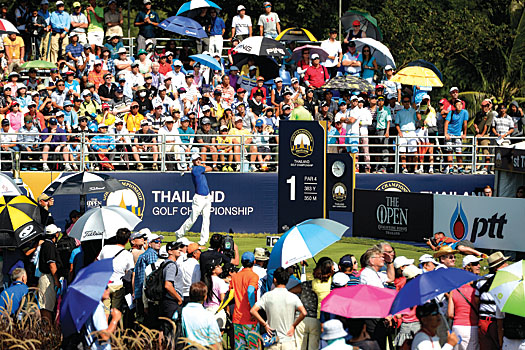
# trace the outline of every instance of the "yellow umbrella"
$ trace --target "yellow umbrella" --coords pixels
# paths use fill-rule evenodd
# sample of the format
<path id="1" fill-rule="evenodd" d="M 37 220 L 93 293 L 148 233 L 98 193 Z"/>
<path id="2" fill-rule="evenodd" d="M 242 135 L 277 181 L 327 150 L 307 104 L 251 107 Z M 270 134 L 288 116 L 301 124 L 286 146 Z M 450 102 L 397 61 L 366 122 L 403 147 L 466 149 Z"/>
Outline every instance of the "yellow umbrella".
<path id="1" fill-rule="evenodd" d="M 280 41 L 310 41 L 315 42 L 317 40 L 313 34 L 308 30 L 304 28 L 292 27 L 294 28 L 289 28 L 283 31 L 277 36 L 275 40 Z"/>
<path id="2" fill-rule="evenodd" d="M 0 246 L 13 246 L 14 240 L 16 241 L 16 247 L 42 234 L 44 229 L 41 223 L 41 209 L 35 201 L 23 195 L 17 196 L 0 196 Z"/>
<path id="3" fill-rule="evenodd" d="M 411 66 L 404 68 L 394 75 L 391 80 L 392 82 L 396 82 L 407 85 L 427 86 L 436 87 L 442 87 L 443 85 L 441 81 L 435 73 L 431 70 L 427 68 L 415 66 Z"/>

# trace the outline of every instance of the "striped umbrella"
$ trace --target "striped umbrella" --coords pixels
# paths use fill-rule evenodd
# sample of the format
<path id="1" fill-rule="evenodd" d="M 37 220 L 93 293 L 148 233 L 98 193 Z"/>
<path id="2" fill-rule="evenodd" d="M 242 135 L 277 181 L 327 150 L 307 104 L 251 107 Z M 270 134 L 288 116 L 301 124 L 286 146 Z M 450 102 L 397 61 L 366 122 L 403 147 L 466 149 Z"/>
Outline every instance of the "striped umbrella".
<path id="1" fill-rule="evenodd" d="M 502 312 L 504 312 L 525 317 L 525 286 L 524 282 L 525 274 L 525 259 L 497 271 L 493 282 L 488 292 L 493 296 L 496 303 Z"/>
<path id="2" fill-rule="evenodd" d="M 220 10 L 221 10 L 221 7 L 209 0 L 192 0 L 185 3 L 181 6 L 175 16 L 184 15 L 182 14 L 187 15 L 187 13 L 193 10 L 196 10 L 206 8 L 214 8 Z"/>
<path id="3" fill-rule="evenodd" d="M 339 241 L 348 228 L 348 227 L 335 221 L 327 219 L 309 219 L 293 227 L 281 236 L 273 248 L 270 257 L 268 265 L 268 270 L 275 269 L 282 266 L 284 268 L 295 264 L 301 261 L 311 258 L 335 242 Z"/>
<path id="4" fill-rule="evenodd" d="M 23 195 L 17 196 L 0 196 L 0 246 L 4 247 L 15 246 L 19 246 L 43 234 L 45 228 L 41 225 L 42 219 L 42 213 L 41 209 L 35 201 Z"/>
<path id="5" fill-rule="evenodd" d="M 273 39 L 260 36 L 252 36 L 242 41 L 236 46 L 235 51 L 238 53 L 242 53 L 249 54 L 257 56 L 264 56 L 283 57 L 286 53 L 284 44 L 280 42 Z"/>
<path id="6" fill-rule="evenodd" d="M 13 24 L 9 21 L 4 19 L 0 19 L 0 34 L 20 34 L 19 32 Z"/>

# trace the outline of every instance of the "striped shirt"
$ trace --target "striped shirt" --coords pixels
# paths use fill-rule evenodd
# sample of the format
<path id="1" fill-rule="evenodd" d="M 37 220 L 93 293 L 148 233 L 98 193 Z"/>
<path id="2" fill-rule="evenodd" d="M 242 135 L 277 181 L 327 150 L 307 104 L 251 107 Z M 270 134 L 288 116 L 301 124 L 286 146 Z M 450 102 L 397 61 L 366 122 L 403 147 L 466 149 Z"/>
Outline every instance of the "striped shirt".
<path id="1" fill-rule="evenodd" d="M 493 121 L 492 125 L 496 130 L 497 133 L 502 135 L 508 132 L 509 130 L 514 128 L 514 124 L 513 119 L 508 115 L 503 116 L 505 117 L 498 117 L 493 119 Z"/>
<path id="2" fill-rule="evenodd" d="M 479 311 L 479 315 L 487 317 L 496 317 L 496 305 L 494 299 L 491 294 L 487 293 L 489 288 L 483 286 L 488 282 L 492 284 L 494 274 L 487 274 L 484 279 L 479 280 L 476 284 L 476 288 L 475 295 L 480 298 Z"/>

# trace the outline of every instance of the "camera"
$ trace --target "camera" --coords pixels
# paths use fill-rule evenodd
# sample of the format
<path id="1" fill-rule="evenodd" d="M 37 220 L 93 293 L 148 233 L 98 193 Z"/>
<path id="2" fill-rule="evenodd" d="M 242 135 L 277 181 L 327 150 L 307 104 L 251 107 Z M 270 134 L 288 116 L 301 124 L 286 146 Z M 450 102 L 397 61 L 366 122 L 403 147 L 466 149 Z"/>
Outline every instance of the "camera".
<path id="1" fill-rule="evenodd" d="M 232 259 L 236 258 L 235 257 L 234 241 L 232 236 L 228 234 L 224 235 L 218 234 L 213 234 L 210 240 L 210 245 L 211 247 L 215 247 L 221 252 Z"/>
<path id="2" fill-rule="evenodd" d="M 280 238 L 280 236 L 266 236 L 266 246 L 269 247 L 274 247 L 277 242 Z"/>

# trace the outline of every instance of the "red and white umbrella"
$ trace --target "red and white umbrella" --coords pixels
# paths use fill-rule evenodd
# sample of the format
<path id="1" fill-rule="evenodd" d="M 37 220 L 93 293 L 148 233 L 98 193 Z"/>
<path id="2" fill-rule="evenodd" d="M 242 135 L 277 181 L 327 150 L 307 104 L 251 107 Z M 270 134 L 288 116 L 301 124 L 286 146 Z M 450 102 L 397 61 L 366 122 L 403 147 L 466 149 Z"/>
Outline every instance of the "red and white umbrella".
<path id="1" fill-rule="evenodd" d="M 0 34 L 11 34 L 15 33 L 16 34 L 20 34 L 19 32 L 13 24 L 9 21 L 4 19 L 0 19 Z"/>

